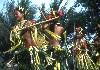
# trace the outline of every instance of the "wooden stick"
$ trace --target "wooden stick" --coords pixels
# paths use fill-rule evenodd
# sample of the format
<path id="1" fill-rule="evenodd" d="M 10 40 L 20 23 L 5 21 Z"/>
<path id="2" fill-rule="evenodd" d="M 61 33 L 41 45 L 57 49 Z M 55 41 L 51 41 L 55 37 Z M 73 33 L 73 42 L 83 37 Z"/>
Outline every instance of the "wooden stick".
<path id="1" fill-rule="evenodd" d="M 37 25 L 49 22 L 59 18 L 59 16 L 56 17 L 48 20 L 47 20 L 34 24 Z"/>
<path id="2" fill-rule="evenodd" d="M 56 17 L 48 20 L 42 21 L 33 25 L 27 26 L 28 28 L 31 27 L 35 26 L 46 23 L 54 20 L 59 18 L 59 16 Z M 21 29 L 19 29 L 19 31 L 24 29 L 25 27 Z"/>

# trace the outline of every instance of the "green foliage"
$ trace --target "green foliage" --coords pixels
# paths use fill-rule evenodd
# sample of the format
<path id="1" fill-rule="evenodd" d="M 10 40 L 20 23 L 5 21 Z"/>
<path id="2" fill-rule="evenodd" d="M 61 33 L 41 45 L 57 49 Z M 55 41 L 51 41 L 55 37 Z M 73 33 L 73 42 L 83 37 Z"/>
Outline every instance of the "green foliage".
<path id="1" fill-rule="evenodd" d="M 62 0 L 54 0 L 54 2 L 49 6 L 52 8 L 54 8 L 52 9 L 57 11 L 58 10 L 60 5 L 62 2 Z"/>
<path id="2" fill-rule="evenodd" d="M 85 14 L 87 16 L 84 16 L 88 19 L 85 19 L 89 22 L 87 23 L 91 22 L 93 26 L 94 25 L 96 25 L 94 24 L 100 23 L 99 18 L 100 20 L 99 16 L 100 18 L 99 12 L 100 14 L 99 7 L 100 4 L 99 3 L 100 1 L 98 0 L 86 0 L 88 1 L 84 0 L 77 0 L 76 4 L 75 5 L 76 8 L 79 4 L 83 6 L 86 10 L 86 12 L 84 12 L 83 16 Z"/>
<path id="3" fill-rule="evenodd" d="M 63 26 L 68 33 L 73 32 L 74 32 L 74 26 L 78 24 L 82 26 L 83 29 L 87 24 L 94 25 L 96 23 L 100 23 L 100 22 L 99 18 L 100 20 L 98 13 L 99 15 L 99 8 L 98 6 L 99 0 L 77 0 L 76 4 L 67 11 L 69 12 L 65 11 L 64 12 L 64 16 L 60 19 Z M 17 52 L 20 53 L 15 55 L 16 58 L 18 58 L 14 60 L 18 60 L 15 62 L 19 62 L 18 67 L 19 65 L 20 70 L 30 70 L 35 68 L 35 66 L 37 66 L 38 69 L 38 66 L 41 70 L 45 70 L 46 68 L 46 70 L 50 69 L 51 70 L 52 67 L 52 70 L 56 61 L 57 61 L 61 62 L 63 70 L 65 69 L 65 70 L 67 69 L 63 67 L 66 66 L 66 62 L 65 64 L 67 57 L 71 54 L 68 54 L 68 50 L 64 49 L 66 50 L 60 51 L 55 51 L 53 48 L 52 52 L 49 47 L 45 52 L 43 49 L 40 51 L 38 53 L 39 56 L 38 56 L 40 59 L 40 63 L 42 63 L 38 65 L 35 65 L 35 61 L 33 64 L 29 64 L 31 63 L 30 61 L 31 59 L 29 51 L 25 49 L 26 50 L 22 51 L 23 48 L 19 49 L 18 47 L 17 50 L 22 52 Z M 8 49 L 10 45 L 9 46 L 10 41 L 9 40 L 9 36 L 10 28 L 15 25 L 17 21 L 16 20 L 14 16 L 14 11 L 15 5 L 14 7 L 15 1 L 13 0 L 11 2 L 7 2 L 6 6 L 6 10 L 5 14 L 1 13 L 0 14 L 0 51 L 5 51 L 5 49 Z M 35 5 L 30 5 L 31 2 L 28 0 L 21 0 L 22 1 L 18 2 L 18 5 L 16 6 L 20 6 L 24 8 L 27 13 L 26 15 L 25 13 L 25 19 L 30 20 L 32 20 L 34 18 L 34 14 L 35 14 L 37 9 Z M 51 5 L 50 7 L 54 9 L 53 10 L 57 11 L 59 8 L 59 7 L 63 0 L 54 0 L 54 1 Z M 88 10 L 84 11 L 80 11 L 79 13 L 75 12 L 75 8 L 80 6 L 81 5 L 86 9 Z M 48 13 L 45 13 L 45 8 L 45 4 L 42 4 L 42 9 L 41 7 L 40 11 L 44 12 L 44 14 L 48 15 Z M 51 60 L 52 62 L 52 64 L 51 65 L 47 65 L 47 60 L 49 60 L 52 58 L 56 60 Z M 41 17 L 39 21 L 43 20 L 45 18 Z M 33 59 L 35 60 L 35 56 L 37 55 L 34 54 L 33 57 L 34 55 Z M 66 10 L 65 6 L 64 8 L 61 9 Z M 51 55 L 50 57 L 51 53 L 53 53 L 52 57 Z M 3 65 L 1 64 L 0 64 L 1 67 Z M 87 58 L 86 55 L 85 58 Z M 34 51 L 32 52 L 34 53 Z M 14 51 L 13 52 L 14 54 Z"/>
<path id="4" fill-rule="evenodd" d="M 8 28 L 5 24 L 4 25 L 5 21 L 4 17 L 2 13 L 0 13 L 0 50 L 1 52 L 6 50 L 10 47 L 8 46 L 9 44 L 9 32 Z"/>

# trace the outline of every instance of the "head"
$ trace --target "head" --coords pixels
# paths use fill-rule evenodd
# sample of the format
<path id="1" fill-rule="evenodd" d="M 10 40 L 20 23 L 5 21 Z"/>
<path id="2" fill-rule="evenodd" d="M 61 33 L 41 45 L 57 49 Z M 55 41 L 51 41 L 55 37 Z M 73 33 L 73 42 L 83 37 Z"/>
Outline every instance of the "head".
<path id="1" fill-rule="evenodd" d="M 79 26 L 80 27 L 76 27 L 76 36 L 78 39 L 83 37 L 83 29 Z"/>
<path id="2" fill-rule="evenodd" d="M 24 19 L 24 13 L 22 8 L 16 8 L 14 13 L 17 20 L 20 21 Z"/>

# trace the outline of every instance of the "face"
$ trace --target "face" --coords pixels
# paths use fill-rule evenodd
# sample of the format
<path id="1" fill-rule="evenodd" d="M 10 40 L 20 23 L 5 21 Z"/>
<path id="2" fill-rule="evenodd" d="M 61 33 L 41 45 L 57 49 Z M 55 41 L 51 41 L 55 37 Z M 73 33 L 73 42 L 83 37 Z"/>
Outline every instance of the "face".
<path id="1" fill-rule="evenodd" d="M 15 12 L 15 16 L 17 20 L 22 20 L 23 18 L 23 14 L 19 11 L 16 10 Z"/>
<path id="2" fill-rule="evenodd" d="M 81 31 L 81 27 L 77 27 L 79 28 L 76 28 L 76 32 L 80 32 Z"/>
<path id="3" fill-rule="evenodd" d="M 83 35 L 81 27 L 77 27 L 76 30 L 76 34 L 78 39 L 83 37 Z"/>

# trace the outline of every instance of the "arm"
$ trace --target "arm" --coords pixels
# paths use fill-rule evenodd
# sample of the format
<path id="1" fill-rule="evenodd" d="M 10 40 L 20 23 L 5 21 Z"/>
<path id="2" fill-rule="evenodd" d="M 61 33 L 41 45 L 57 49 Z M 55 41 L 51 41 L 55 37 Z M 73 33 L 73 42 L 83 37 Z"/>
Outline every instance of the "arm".
<path id="1" fill-rule="evenodd" d="M 64 31 L 64 29 L 61 25 L 55 24 L 54 29 L 54 33 L 59 36 L 61 36 Z M 60 45 L 60 40 L 52 39 L 52 43 L 51 41 L 52 46 L 55 46 Z"/>

